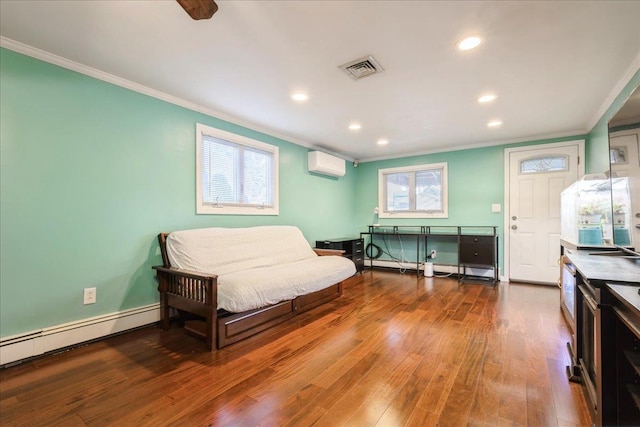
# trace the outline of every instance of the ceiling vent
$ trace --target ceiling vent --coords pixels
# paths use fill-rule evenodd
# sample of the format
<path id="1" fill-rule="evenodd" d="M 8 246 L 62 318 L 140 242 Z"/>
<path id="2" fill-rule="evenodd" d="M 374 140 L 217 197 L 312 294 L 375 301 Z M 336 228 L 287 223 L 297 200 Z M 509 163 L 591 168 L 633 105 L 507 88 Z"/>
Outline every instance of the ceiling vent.
<path id="1" fill-rule="evenodd" d="M 339 68 L 349 75 L 352 79 L 356 80 L 370 75 L 379 73 L 384 71 L 381 65 L 371 56 L 367 56 L 341 65 Z"/>

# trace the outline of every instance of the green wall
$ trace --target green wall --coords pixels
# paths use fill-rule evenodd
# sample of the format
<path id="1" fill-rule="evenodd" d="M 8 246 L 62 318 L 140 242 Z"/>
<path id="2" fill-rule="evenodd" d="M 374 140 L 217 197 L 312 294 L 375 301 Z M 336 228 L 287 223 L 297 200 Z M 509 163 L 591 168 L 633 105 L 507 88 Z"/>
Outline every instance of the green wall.
<path id="1" fill-rule="evenodd" d="M 338 180 L 309 174 L 305 169 L 308 149 L 46 63 L 3 49 L 0 53 L 0 163 L 0 336 L 7 336 L 157 302 L 156 282 L 151 266 L 160 263 L 156 234 L 163 231 L 208 226 L 249 226 L 265 224 L 294 224 L 300 227 L 309 241 L 349 234 L 355 228 L 352 221 L 354 168 L 347 168 L 347 175 Z M 195 215 L 195 129 L 196 121 L 280 146 L 280 216 Z M 97 304 L 84 306 L 82 302 L 83 288 L 97 286 Z"/>
<path id="2" fill-rule="evenodd" d="M 586 154 L 586 169 L 587 173 L 601 173 L 609 170 L 609 158 L 608 123 L 621 107 L 634 90 L 640 85 L 640 70 L 638 70 L 617 97 L 593 128 L 587 137 Z"/>
<path id="3" fill-rule="evenodd" d="M 309 174 L 306 170 L 306 148 L 0 48 L 0 336 L 3 337 L 158 302 L 152 265 L 160 263 L 156 235 L 161 231 L 210 226 L 240 227 L 267 224 L 298 224 L 309 241 L 358 233 L 374 222 L 373 210 L 377 205 L 377 169 L 447 161 L 449 182 L 449 219 L 417 220 L 378 220 L 381 224 L 478 225 L 498 226 L 501 239 L 500 258 L 502 267 L 503 213 L 491 213 L 491 204 L 500 203 L 504 211 L 504 146 L 482 148 L 363 163 L 356 169 L 347 166 L 347 175 L 337 180 Z M 280 216 L 221 216 L 195 215 L 195 122 L 245 135 L 280 147 Z M 640 81 L 638 72 L 590 134 L 508 145 L 512 147 L 587 138 L 587 172 L 604 170 L 600 154 L 606 145 L 606 123 Z M 437 262 L 454 262 L 452 244 L 434 242 L 431 246 L 439 251 Z M 97 286 L 98 304 L 82 306 L 82 289 Z"/>
<path id="4" fill-rule="evenodd" d="M 378 204 L 378 169 L 433 163 L 448 162 L 449 211 L 448 218 L 436 219 L 377 219 L 376 223 L 401 225 L 462 226 L 496 226 L 499 234 L 499 266 L 503 267 L 504 255 L 503 251 L 504 233 L 503 215 L 505 210 L 504 201 L 504 149 L 514 147 L 584 139 L 584 134 L 570 137 L 532 141 L 515 144 L 440 153 L 363 163 L 359 165 L 356 177 L 356 203 L 354 219 L 356 226 L 363 230 L 375 221 L 373 211 Z M 452 244 L 450 240 L 432 238 L 428 250 L 437 249 L 436 263 L 452 264 L 457 262 L 457 246 Z M 410 259 L 415 260 L 416 245 L 404 243 L 404 250 Z M 491 204 L 501 204 L 502 212 L 498 213 L 491 212 Z M 390 246 L 394 254 L 398 255 L 399 245 Z"/>

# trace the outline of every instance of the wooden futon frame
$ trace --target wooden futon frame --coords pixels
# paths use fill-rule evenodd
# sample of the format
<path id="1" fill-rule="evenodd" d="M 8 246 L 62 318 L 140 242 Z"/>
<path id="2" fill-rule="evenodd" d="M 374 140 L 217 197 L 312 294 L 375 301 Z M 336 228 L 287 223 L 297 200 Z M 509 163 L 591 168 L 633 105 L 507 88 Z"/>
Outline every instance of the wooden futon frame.
<path id="1" fill-rule="evenodd" d="M 342 282 L 316 292 L 268 306 L 240 313 L 233 313 L 217 309 L 217 276 L 175 269 L 171 267 L 166 248 L 166 239 L 169 233 L 160 233 L 158 237 L 163 262 L 163 266 L 154 266 L 159 282 L 161 313 L 161 329 L 168 330 L 170 326 L 170 307 L 175 308 L 182 317 L 193 319 L 185 321 L 185 331 L 192 335 L 205 339 L 210 350 L 219 349 L 269 328 L 290 318 L 342 295 Z M 313 249 L 319 255 L 341 255 L 343 250 Z"/>

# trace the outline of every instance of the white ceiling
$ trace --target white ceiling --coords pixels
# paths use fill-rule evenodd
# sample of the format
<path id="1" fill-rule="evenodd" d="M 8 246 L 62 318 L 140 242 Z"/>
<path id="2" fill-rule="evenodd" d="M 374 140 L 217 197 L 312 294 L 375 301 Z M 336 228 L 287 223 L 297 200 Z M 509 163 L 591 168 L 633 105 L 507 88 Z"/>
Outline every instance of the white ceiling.
<path id="1" fill-rule="evenodd" d="M 200 106 L 206 112 L 309 146 L 321 147 L 359 161 L 589 132 L 620 85 L 637 69 L 640 57 L 640 1 L 471 2 L 454 1 L 218 1 L 219 11 L 208 21 L 192 21 L 175 1 L 0 1 L 0 32 L 5 47 L 19 42 Z M 341 64 L 371 54 L 386 71 L 354 82 L 338 68 Z M 480 35 L 484 42 L 475 50 L 464 52 L 455 49 L 456 42 L 467 35 Z M 311 99 L 298 105 L 289 98 L 294 90 L 305 90 Z M 489 105 L 477 104 L 478 95 L 495 91 L 498 99 Z M 487 128 L 487 121 L 498 118 L 505 123 L 499 128 Z M 364 126 L 357 133 L 346 128 L 352 120 Z M 376 140 L 385 137 L 391 142 L 379 147 Z"/>

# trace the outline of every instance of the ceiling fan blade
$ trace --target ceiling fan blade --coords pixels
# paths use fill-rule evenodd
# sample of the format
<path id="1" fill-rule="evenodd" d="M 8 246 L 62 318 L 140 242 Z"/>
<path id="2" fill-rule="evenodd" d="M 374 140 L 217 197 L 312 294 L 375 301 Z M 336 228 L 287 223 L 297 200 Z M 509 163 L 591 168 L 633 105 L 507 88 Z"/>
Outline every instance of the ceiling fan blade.
<path id="1" fill-rule="evenodd" d="M 214 13 L 218 10 L 218 6 L 214 0 L 176 0 L 187 13 L 195 20 L 208 19 L 212 17 Z"/>

